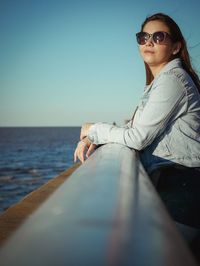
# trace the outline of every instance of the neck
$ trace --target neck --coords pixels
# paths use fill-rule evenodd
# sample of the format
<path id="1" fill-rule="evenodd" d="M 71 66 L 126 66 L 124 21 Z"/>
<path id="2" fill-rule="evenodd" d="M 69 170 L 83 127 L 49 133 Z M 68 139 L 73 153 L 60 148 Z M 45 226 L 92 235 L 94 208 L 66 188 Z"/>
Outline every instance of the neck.
<path id="1" fill-rule="evenodd" d="M 149 65 L 149 67 L 154 78 L 155 78 L 155 76 L 159 74 L 159 73 L 162 69 L 168 62 L 164 62 L 164 63 L 157 65 Z"/>

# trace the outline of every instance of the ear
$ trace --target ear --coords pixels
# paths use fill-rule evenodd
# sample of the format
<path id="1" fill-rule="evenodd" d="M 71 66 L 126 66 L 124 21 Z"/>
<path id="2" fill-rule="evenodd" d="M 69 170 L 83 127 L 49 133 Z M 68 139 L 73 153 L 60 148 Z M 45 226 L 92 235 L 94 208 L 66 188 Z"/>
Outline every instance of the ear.
<path id="1" fill-rule="evenodd" d="M 179 52 L 181 48 L 182 47 L 181 42 L 177 42 L 175 43 L 174 44 L 173 50 L 172 54 L 175 55 L 178 53 L 179 53 Z"/>

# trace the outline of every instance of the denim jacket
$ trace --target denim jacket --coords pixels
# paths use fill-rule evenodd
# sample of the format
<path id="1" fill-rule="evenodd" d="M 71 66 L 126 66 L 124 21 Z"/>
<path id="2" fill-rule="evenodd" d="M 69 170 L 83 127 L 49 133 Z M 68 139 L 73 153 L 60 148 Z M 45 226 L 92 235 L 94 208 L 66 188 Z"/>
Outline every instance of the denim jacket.
<path id="1" fill-rule="evenodd" d="M 190 167 L 200 167 L 200 95 L 196 87 L 188 73 L 182 67 L 180 59 L 174 59 L 167 64 L 154 79 L 152 83 L 146 87 L 144 92 L 139 102 L 137 111 L 134 117 L 133 125 L 129 122 L 126 126 L 120 127 L 104 123 L 97 123 L 93 125 L 89 131 L 88 137 L 91 142 L 95 144 L 116 143 L 122 144 L 139 151 L 144 166 L 149 173 L 159 166 L 175 163 Z"/>

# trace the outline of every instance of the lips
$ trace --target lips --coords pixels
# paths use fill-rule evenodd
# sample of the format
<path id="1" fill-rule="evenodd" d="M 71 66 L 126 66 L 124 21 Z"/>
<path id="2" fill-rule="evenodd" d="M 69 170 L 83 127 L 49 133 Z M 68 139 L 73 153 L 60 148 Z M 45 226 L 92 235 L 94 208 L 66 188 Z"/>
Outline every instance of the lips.
<path id="1" fill-rule="evenodd" d="M 151 50 L 144 50 L 144 53 L 147 54 L 149 53 L 152 54 L 155 52 Z"/>

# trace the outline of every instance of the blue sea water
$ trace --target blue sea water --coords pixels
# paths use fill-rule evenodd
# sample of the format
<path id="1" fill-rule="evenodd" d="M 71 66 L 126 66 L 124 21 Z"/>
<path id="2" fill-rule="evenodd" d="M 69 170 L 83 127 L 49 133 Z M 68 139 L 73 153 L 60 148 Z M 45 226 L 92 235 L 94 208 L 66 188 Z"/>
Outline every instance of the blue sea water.
<path id="1" fill-rule="evenodd" d="M 15 128 L 9 127 L 11 128 L 0 128 L 0 213 L 7 209 L 11 205 L 21 200 L 25 196 L 45 183 L 52 178 L 58 175 L 69 167 L 73 165 L 73 155 L 80 132 L 80 127 L 29 127 L 25 128 L 23 127 Z"/>

